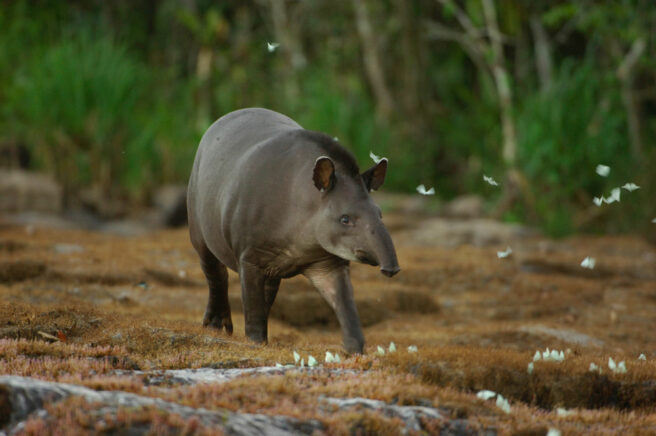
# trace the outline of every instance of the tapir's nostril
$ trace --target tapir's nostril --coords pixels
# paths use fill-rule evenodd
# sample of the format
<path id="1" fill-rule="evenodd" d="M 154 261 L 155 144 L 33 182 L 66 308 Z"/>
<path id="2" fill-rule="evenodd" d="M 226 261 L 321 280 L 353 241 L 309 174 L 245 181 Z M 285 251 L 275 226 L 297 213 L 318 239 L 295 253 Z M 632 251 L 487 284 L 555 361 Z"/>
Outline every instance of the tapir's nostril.
<path id="1" fill-rule="evenodd" d="M 385 276 L 390 277 L 394 276 L 396 274 L 400 271 L 400 267 L 398 266 L 395 267 L 391 269 L 381 269 L 381 271 Z"/>

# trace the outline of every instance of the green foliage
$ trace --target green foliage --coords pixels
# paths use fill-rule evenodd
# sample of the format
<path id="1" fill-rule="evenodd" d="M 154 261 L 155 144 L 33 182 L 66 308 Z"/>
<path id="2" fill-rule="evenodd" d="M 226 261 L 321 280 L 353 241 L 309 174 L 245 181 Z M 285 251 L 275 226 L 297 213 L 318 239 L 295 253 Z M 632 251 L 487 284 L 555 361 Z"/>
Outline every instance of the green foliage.
<path id="1" fill-rule="evenodd" d="M 520 168 L 527 178 L 535 200 L 535 212 L 548 233 L 558 236 L 566 234 L 575 229 L 571 210 L 592 206 L 592 196 L 609 195 L 610 189 L 626 182 L 636 164 L 631 157 L 625 130 L 625 117 L 615 79 L 598 71 L 590 59 L 581 64 L 570 62 L 564 63 L 547 92 L 533 94 L 525 99 L 517 118 Z M 604 179 L 595 173 L 595 168 L 599 163 L 613 167 L 610 177 Z"/>
<path id="2" fill-rule="evenodd" d="M 491 207 L 505 192 L 492 188 L 481 180 L 484 173 L 503 183 L 508 170 L 501 157 L 500 97 L 495 83 L 484 9 L 480 0 L 389 2 L 367 2 L 384 85 L 395 103 L 387 120 L 379 115 L 365 45 L 352 2 L 284 2 L 286 25 L 275 24 L 269 3 L 156 0 L 137 5 L 125 0 L 84 4 L 44 1 L 36 8 L 31 2 L 15 0 L 0 9 L 0 144 L 22 142 L 31 148 L 39 166 L 53 173 L 72 197 L 86 186 L 98 186 L 105 195 L 144 200 L 159 183 L 186 183 L 199 137 L 212 121 L 231 110 L 252 106 L 266 107 L 286 113 L 307 128 L 332 134 L 353 151 L 363 169 L 372 164 L 368 152 L 389 157 L 390 168 L 384 189 L 411 192 L 421 183 L 435 187 L 442 198 L 479 192 Z M 647 200 L 656 190 L 656 181 L 645 164 L 656 155 L 653 138 L 656 131 L 652 89 L 655 67 L 653 52 L 655 10 L 647 0 L 625 0 L 594 5 L 575 1 L 526 3 L 515 0 L 494 0 L 504 47 L 502 63 L 510 77 L 512 116 L 518 137 L 517 169 L 526 182 L 518 203 L 504 215 L 508 220 L 533 222 L 555 236 L 582 229 L 627 229 L 656 212 Z M 641 160 L 631 154 L 626 96 L 616 72 L 639 38 L 646 48 L 635 62 L 632 78 L 644 153 Z M 591 199 L 629 180 L 645 187 L 631 197 L 645 201 L 622 205 L 622 213 L 605 210 L 587 226 Z M 545 92 L 538 84 L 533 18 L 541 18 L 550 46 L 553 83 Z M 614 168 L 607 180 L 596 175 L 593 168 L 601 162 Z M 467 35 L 460 14 L 465 14 L 481 34 Z M 433 22 L 445 29 L 441 36 L 426 33 L 424 24 Z M 266 41 L 282 42 L 275 52 L 266 51 Z"/>
<path id="3" fill-rule="evenodd" d="M 170 107 L 156 91 L 155 76 L 143 63 L 131 56 L 125 47 L 108 39 L 95 39 L 88 34 L 64 39 L 33 58 L 20 68 L 7 91 L 5 111 L 12 120 L 12 128 L 14 136 L 31 145 L 34 154 L 45 169 L 54 172 L 68 194 L 90 184 L 97 186 L 107 195 L 119 195 L 117 188 L 122 187 L 134 195 L 141 195 L 156 183 L 181 178 L 185 173 L 177 166 L 183 162 L 189 166 L 191 161 L 181 144 L 187 144 L 194 136 L 194 132 L 182 125 L 190 108 L 183 95 L 173 95 L 177 104 L 177 111 L 170 111 Z"/>
<path id="4" fill-rule="evenodd" d="M 85 38 L 63 40 L 32 59 L 16 75 L 7 96 L 8 110 L 15 119 L 16 134 L 34 146 L 34 155 L 40 157 L 44 166 L 54 172 L 68 190 L 90 182 L 107 183 L 119 176 L 124 144 L 127 148 L 138 147 L 133 115 L 147 82 L 146 69 L 129 57 L 124 49 L 107 40 L 89 41 Z"/>
<path id="5" fill-rule="evenodd" d="M 297 102 L 290 102 L 287 107 L 278 108 L 283 112 L 288 113 L 303 126 L 309 129 L 323 132 L 338 138 L 339 142 L 351 150 L 355 155 L 363 169 L 374 164 L 369 156 L 370 150 L 379 155 L 386 155 L 391 153 L 389 128 L 376 120 L 374 103 L 363 88 L 360 82 L 354 77 L 343 79 L 340 84 L 335 78 L 331 77 L 321 70 L 311 69 L 304 73 L 302 81 L 303 85 L 301 92 L 305 98 Z M 386 181 L 386 186 L 394 186 L 398 189 L 399 185 L 397 180 L 391 178 Z M 403 172 L 399 169 L 398 173 Z"/>

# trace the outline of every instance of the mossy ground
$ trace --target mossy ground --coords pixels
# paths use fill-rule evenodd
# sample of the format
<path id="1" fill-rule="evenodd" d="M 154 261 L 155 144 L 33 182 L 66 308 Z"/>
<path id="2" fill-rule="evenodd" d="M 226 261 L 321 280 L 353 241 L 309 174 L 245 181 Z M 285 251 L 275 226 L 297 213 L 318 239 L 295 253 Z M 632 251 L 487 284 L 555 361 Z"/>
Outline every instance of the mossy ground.
<path id="1" fill-rule="evenodd" d="M 366 355 L 347 357 L 341 350 L 341 338 L 334 318 L 303 277 L 284 280 L 269 325 L 269 345 L 259 346 L 245 340 L 237 274 L 229 274 L 235 332 L 232 337 L 200 327 L 208 293 L 201 270 L 185 229 L 127 238 L 88 232 L 1 227 L 0 240 L 0 374 L 15 374 L 84 385 L 94 389 L 127 391 L 161 398 L 191 406 L 320 419 L 333 434 L 348 432 L 396 434 L 401 423 L 372 412 L 332 412 L 321 403 L 323 397 L 364 397 L 402 405 L 427 405 L 445 410 L 453 418 L 466 418 L 474 428 L 495 428 L 503 433 L 544 434 L 549 427 L 559 428 L 565 434 L 643 434 L 656 429 L 656 249 L 636 237 L 578 237 L 556 242 L 533 236 L 515 244 L 512 258 L 501 260 L 495 254 L 500 247 L 418 247 L 394 236 L 402 272 L 391 280 L 381 275 L 376 268 L 353 264 L 352 276 L 367 340 Z M 292 350 L 322 361 L 326 351 L 341 353 L 343 363 L 335 366 L 360 370 L 353 374 L 304 373 L 240 378 L 219 385 L 171 386 L 165 389 L 146 385 L 139 376 L 116 376 L 114 370 L 219 367 L 248 367 L 292 363 Z M 113 432 L 146 422 L 162 429 L 211 434 L 214 430 L 160 415 L 156 410 L 127 410 L 107 424 Z M 95 423 L 85 422 L 85 407 L 71 407 L 75 399 L 49 407 L 52 415 L 73 434 L 95 428 Z M 548 347 L 567 351 L 563 363 L 537 361 L 531 375 L 526 369 L 536 350 Z M 483 388 L 499 392 L 512 401 L 510 415 L 474 395 Z M 24 430 L 34 434 L 51 433 L 54 424 L 33 418 Z M 626 362 L 627 374 L 616 374 L 608 369 L 608 358 Z M 393 340 L 399 351 L 379 357 L 375 352 L 377 345 L 387 346 Z M 590 271 L 578 266 L 585 256 L 597 257 L 597 267 Z M 591 362 L 602 368 L 601 374 L 588 371 Z M 558 408 L 575 409 L 573 414 L 557 414 Z M 408 353 L 408 345 L 417 345 L 418 353 Z M 637 360 L 642 352 L 648 360 Z"/>

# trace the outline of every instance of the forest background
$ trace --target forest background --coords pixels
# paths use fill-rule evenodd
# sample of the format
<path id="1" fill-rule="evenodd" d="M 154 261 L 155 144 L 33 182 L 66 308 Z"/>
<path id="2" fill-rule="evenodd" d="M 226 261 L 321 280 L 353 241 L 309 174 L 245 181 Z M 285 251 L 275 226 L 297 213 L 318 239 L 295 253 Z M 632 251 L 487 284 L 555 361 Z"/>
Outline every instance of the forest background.
<path id="1" fill-rule="evenodd" d="M 327 132 L 353 151 L 363 168 L 371 165 L 370 152 L 389 158 L 390 169 L 384 190 L 411 193 L 420 184 L 436 187 L 438 202 L 474 193 L 484 197 L 489 214 L 508 221 L 529 223 L 556 237 L 576 232 L 653 232 L 656 212 L 656 8 L 651 0 L 588 1 L 455 0 L 269 0 L 213 1 L 207 0 L 21 1 L 5 0 L 0 7 L 0 147 L 29 150 L 29 167 L 51 173 L 62 186 L 66 205 L 73 207 L 81 191 L 93 186 L 106 198 L 137 206 L 148 204 L 155 189 L 163 184 L 186 183 L 200 136 L 215 119 L 235 109 L 252 106 L 265 107 L 285 113 L 309 129 Z M 630 181 L 642 188 L 621 198 L 621 203 L 596 206 L 592 200 Z M 594 172 L 598 163 L 612 167 L 607 178 Z M 483 182 L 483 174 L 498 180 L 499 188 Z M 281 44 L 270 52 L 267 42 Z"/>

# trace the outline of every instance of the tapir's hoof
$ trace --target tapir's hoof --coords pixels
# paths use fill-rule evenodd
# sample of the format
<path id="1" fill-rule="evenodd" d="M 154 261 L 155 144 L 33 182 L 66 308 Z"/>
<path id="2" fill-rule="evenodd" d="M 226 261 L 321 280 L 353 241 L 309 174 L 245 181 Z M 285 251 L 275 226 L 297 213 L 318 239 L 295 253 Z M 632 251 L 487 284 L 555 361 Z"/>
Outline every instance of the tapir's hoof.
<path id="1" fill-rule="evenodd" d="M 267 337 L 267 333 L 258 329 L 255 329 L 255 331 L 249 331 L 249 329 L 247 329 L 246 334 L 247 338 L 251 341 L 257 344 L 263 345 L 267 345 L 268 343 Z"/>
<path id="2" fill-rule="evenodd" d="M 232 335 L 233 331 L 233 326 L 232 321 L 230 315 L 222 317 L 218 315 L 214 315 L 206 313 L 203 322 L 203 326 L 217 329 L 220 331 L 225 329 L 225 330 L 228 335 Z"/>
<path id="3" fill-rule="evenodd" d="M 345 339 L 343 345 L 346 352 L 350 354 L 363 354 L 364 346 L 364 340 L 360 340 L 353 338 L 348 338 L 350 339 Z"/>

